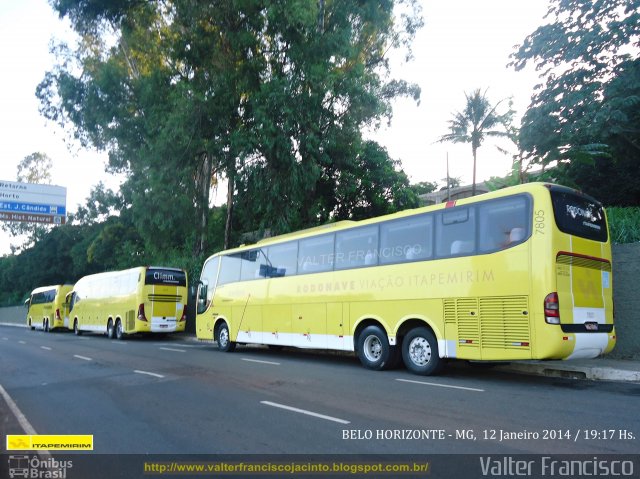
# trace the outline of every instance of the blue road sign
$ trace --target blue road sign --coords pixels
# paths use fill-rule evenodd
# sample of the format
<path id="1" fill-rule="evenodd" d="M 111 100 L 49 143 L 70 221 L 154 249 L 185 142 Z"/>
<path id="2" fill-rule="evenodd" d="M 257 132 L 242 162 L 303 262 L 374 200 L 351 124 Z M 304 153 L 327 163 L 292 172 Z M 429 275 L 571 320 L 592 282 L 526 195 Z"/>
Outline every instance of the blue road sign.
<path id="1" fill-rule="evenodd" d="M 30 203 L 25 203 L 6 201 L 0 201 L 0 211 L 4 212 L 17 213 L 33 214 L 56 215 L 62 216 L 66 215 L 66 207 L 63 205 L 49 205 Z"/>

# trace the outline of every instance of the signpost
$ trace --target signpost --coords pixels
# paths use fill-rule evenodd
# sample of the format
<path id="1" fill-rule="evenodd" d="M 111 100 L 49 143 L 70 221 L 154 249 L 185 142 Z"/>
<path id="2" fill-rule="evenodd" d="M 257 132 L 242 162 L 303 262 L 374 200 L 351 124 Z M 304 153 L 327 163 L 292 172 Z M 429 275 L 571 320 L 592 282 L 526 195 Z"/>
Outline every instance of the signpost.
<path id="1" fill-rule="evenodd" d="M 66 219 L 66 188 L 60 186 L 40 184 L 32 184 L 0 180 L 0 221 L 8 221 L 53 224 L 64 224 Z"/>

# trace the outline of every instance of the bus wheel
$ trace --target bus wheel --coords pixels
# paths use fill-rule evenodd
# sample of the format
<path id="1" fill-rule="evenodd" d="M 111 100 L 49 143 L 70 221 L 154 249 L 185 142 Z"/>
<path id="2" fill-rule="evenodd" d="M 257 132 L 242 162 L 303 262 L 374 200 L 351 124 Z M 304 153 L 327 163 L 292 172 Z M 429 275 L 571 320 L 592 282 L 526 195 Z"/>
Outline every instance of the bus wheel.
<path id="1" fill-rule="evenodd" d="M 78 321 L 76 318 L 74 321 L 74 325 L 73 330 L 74 328 L 74 333 L 76 336 L 80 336 L 82 333 L 78 326 Z"/>
<path id="2" fill-rule="evenodd" d="M 435 374 L 441 370 L 444 364 L 443 360 L 439 357 L 438 346 L 436 339 L 432 332 L 426 327 L 419 327 L 411 330 L 404 338 L 402 345 L 402 356 L 407 369 L 414 373 L 422 375 L 430 375 Z"/>
<path id="3" fill-rule="evenodd" d="M 365 328 L 358 337 L 358 356 L 363 366 L 369 369 L 376 370 L 388 369 L 391 365 L 392 353 L 386 334 L 379 326 L 372 325 Z"/>
<path id="4" fill-rule="evenodd" d="M 29 322 L 29 326 L 31 330 L 35 330 L 35 326 L 32 323 L 30 318 Z"/>
<path id="5" fill-rule="evenodd" d="M 112 319 L 110 319 L 108 320 L 107 329 L 107 337 L 110 339 L 114 339 L 115 335 L 115 331 Z"/>
<path id="6" fill-rule="evenodd" d="M 116 320 L 115 329 L 115 335 L 118 340 L 122 340 L 125 338 L 125 334 L 122 327 L 121 321 L 118 319 Z"/>
<path id="7" fill-rule="evenodd" d="M 44 332 L 48 332 L 49 330 L 48 320 L 47 319 L 43 319 L 43 330 Z"/>
<path id="8" fill-rule="evenodd" d="M 218 327 L 217 335 L 217 339 L 218 349 L 224 352 L 231 352 L 235 350 L 236 343 L 230 340 L 229 328 L 226 322 L 222 322 Z"/>

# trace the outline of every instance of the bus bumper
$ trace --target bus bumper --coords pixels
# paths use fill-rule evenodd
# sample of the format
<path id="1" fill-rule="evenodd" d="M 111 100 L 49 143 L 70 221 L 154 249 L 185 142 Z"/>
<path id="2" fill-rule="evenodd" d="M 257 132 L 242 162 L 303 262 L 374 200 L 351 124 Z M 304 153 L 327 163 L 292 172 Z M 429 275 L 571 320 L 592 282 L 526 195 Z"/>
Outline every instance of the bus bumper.
<path id="1" fill-rule="evenodd" d="M 185 329 L 186 321 L 181 321 L 176 318 L 158 317 L 152 317 L 145 321 L 136 319 L 136 328 L 137 332 L 165 333 L 176 332 L 183 332 Z"/>

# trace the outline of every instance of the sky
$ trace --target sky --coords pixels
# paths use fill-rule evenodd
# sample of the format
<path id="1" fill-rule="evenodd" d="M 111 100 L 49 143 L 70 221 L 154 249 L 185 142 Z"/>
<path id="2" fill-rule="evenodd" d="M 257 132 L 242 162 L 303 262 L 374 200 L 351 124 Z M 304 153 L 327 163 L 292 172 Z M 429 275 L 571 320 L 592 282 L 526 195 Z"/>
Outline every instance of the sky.
<path id="1" fill-rule="evenodd" d="M 463 185 L 471 182 L 472 160 L 470 144 L 437 143 L 437 139 L 447 132 L 447 123 L 453 112 L 464 108 L 465 93 L 481 88 L 493 103 L 512 96 L 518 121 L 525 111 L 538 78 L 532 69 L 519 72 L 507 67 L 509 56 L 527 35 L 543 24 L 549 0 L 421 0 L 425 25 L 413 42 L 414 59 L 410 63 L 392 62 L 392 77 L 419 84 L 422 92 L 419 106 L 412 100 L 402 99 L 395 103 L 390 124 L 384 123 L 378 131 L 366 133 L 387 148 L 392 158 L 397 159 L 412 182 L 439 181 L 446 177 L 446 159 L 448 154 L 450 176 L 462 178 Z M 101 181 L 116 189 L 120 179 L 105 174 L 106 154 L 81 148 L 56 124 L 46 121 L 39 113 L 35 90 L 47 71 L 53 67 L 54 59 L 48 50 L 52 39 L 73 40 L 69 23 L 59 19 L 46 0 L 0 0 L 0 165 L 0 180 L 16 181 L 17 163 L 33 152 L 46 153 L 53 161 L 52 184 L 67 187 L 67 210 L 73 213 L 88 196 L 92 186 Z M 498 151 L 491 139 L 478 150 L 478 181 L 507 174 L 512 160 Z M 10 240 L 8 233 L 0 230 L 0 255 L 8 253 Z M 218 192 L 217 197 L 224 198 L 224 192 Z"/>

